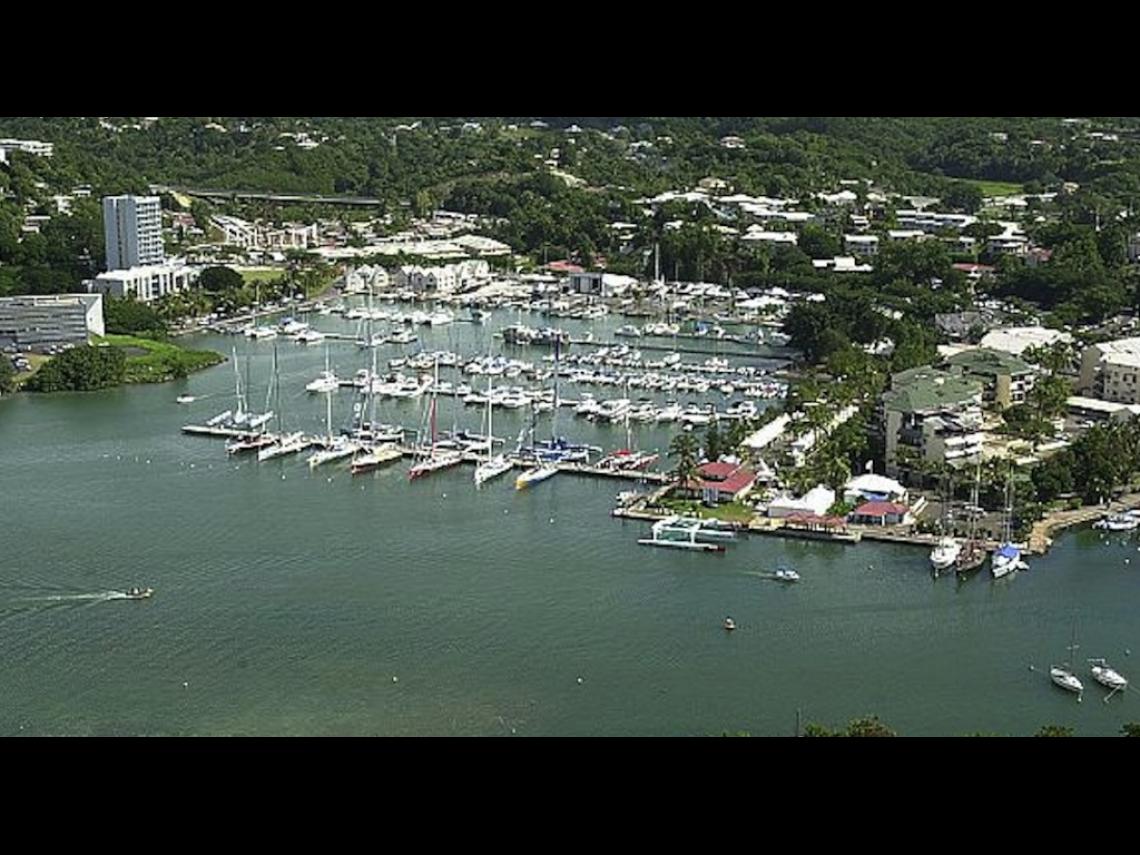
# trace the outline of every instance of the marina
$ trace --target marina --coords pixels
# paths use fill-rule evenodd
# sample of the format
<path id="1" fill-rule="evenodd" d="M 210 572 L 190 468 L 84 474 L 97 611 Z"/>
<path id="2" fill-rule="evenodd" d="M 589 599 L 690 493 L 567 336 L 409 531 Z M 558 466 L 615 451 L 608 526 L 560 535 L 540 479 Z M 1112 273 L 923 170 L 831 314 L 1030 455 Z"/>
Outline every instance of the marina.
<path id="1" fill-rule="evenodd" d="M 408 482 L 426 395 L 377 398 L 374 434 L 407 438 L 382 444 L 395 457 L 353 477 L 352 453 L 313 467 L 307 459 L 347 435 L 361 387 L 314 393 L 304 388 L 328 366 L 339 378 L 351 378 L 371 360 L 367 348 L 326 336 L 320 347 L 206 334 L 187 343 L 229 354 L 231 361 L 171 385 L 4 400 L 0 416 L 0 472 L 5 482 L 5 517 L 14 532 L 39 527 L 37 543 L 16 536 L 0 558 L 0 678 L 9 686 L 36 680 L 36 696 L 14 694 L 0 713 L 0 733 L 321 734 L 649 734 L 790 733 L 796 707 L 810 720 L 833 722 L 872 712 L 905 733 L 1033 732 L 1046 722 L 1068 723 L 1084 734 L 1111 734 L 1136 716 L 1130 691 L 1118 692 L 1110 704 L 1082 703 L 1049 683 L 1047 653 L 1064 651 L 1074 608 L 1082 616 L 1082 645 L 1126 676 L 1135 642 L 1131 603 L 1140 591 L 1140 543 L 1131 532 L 1102 532 L 1086 527 L 1107 512 L 1089 513 L 1025 574 L 995 581 L 988 572 L 932 583 L 928 556 L 937 536 L 833 530 L 806 518 L 776 537 L 756 526 L 708 543 L 726 551 L 641 547 L 659 516 L 609 518 L 619 491 L 650 496 L 666 484 L 667 446 L 680 422 L 590 420 L 561 405 L 557 433 L 592 449 L 589 462 L 558 461 L 558 475 L 519 491 L 514 480 L 534 463 L 512 460 L 510 474 L 475 487 L 472 474 L 489 453 L 510 455 L 535 418 L 532 406 L 495 406 L 487 429 L 487 378 L 440 365 L 441 384 L 467 382 L 483 403 L 437 394 L 439 443 L 469 436 L 462 465 Z M 378 346 L 378 364 L 424 351 L 523 359 L 550 371 L 554 363 L 497 349 L 497 312 L 485 323 L 424 327 L 416 346 Z M 285 428 L 314 442 L 309 452 L 259 462 L 254 454 L 227 456 L 223 442 L 279 433 L 272 420 L 251 431 L 234 424 L 234 412 L 264 416 L 276 342 Z M 122 589 L 124 576 L 162 592 L 134 609 L 106 610 L 99 599 L 57 600 L 31 607 L 20 599 Z M 661 456 L 644 471 L 619 468 L 629 429 L 641 451 Z M 679 394 L 679 407 L 715 401 L 722 413 L 745 395 Z M 780 565 L 797 569 L 800 584 L 756 580 Z M 580 403 L 590 387 L 569 383 L 566 363 L 558 395 Z M 539 411 L 534 446 L 550 441 L 552 411 Z M 731 364 L 778 370 L 778 360 L 726 357 Z M 313 321 L 323 332 L 344 322 L 334 315 Z M 595 386 L 599 399 L 639 397 Z M 492 392 L 521 383 L 494 374 Z M 524 387 L 554 391 L 550 375 Z M 723 632 L 724 615 L 731 614 L 739 631 Z M 669 393 L 645 392 L 661 409 Z M 1001 703 L 977 705 L 979 691 Z M 245 400 L 235 405 L 235 374 Z"/>

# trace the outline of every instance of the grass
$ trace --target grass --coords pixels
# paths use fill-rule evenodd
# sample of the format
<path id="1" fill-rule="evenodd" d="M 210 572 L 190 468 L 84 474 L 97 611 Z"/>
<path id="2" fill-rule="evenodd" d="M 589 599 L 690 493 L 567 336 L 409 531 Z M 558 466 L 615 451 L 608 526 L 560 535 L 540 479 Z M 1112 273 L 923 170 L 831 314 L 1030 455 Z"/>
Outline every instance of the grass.
<path id="1" fill-rule="evenodd" d="M 223 356 L 212 351 L 190 350 L 171 343 L 125 335 L 110 335 L 94 340 L 96 344 L 103 343 L 123 349 L 127 356 L 125 383 L 143 383 L 164 382 L 223 362 Z"/>
<path id="2" fill-rule="evenodd" d="M 27 353 L 22 354 L 29 362 L 31 366 L 29 370 L 15 373 L 14 381 L 19 384 L 27 380 L 37 372 L 52 357 L 42 354 Z"/>
<path id="3" fill-rule="evenodd" d="M 711 519 L 716 519 L 724 522 L 745 523 L 749 522 L 755 514 L 755 510 L 751 506 L 737 502 L 721 504 L 711 508 L 704 506 L 702 502 L 694 500 L 672 499 L 663 499 L 659 504 L 663 508 L 673 513 Z"/>
<path id="4" fill-rule="evenodd" d="M 982 180 L 967 180 L 967 182 L 975 186 L 987 197 L 995 197 L 1008 196 L 1020 194 L 1024 191 L 1024 185 L 1016 183 Z"/>
<path id="5" fill-rule="evenodd" d="M 285 270 L 278 268 L 257 268 L 253 269 L 245 269 L 239 271 L 243 279 L 243 283 L 247 285 L 263 282 L 268 282 L 276 280 L 285 275 Z"/>

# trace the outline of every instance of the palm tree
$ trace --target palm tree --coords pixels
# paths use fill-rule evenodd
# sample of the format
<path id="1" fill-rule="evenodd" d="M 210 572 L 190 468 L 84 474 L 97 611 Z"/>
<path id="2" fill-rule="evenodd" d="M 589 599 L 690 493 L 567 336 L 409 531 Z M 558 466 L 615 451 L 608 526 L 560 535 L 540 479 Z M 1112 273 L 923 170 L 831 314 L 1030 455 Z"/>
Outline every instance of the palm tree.
<path id="1" fill-rule="evenodd" d="M 689 433 L 680 433 L 674 437 L 670 444 L 669 453 L 677 461 L 672 474 L 678 486 L 685 487 L 696 478 L 698 467 L 697 455 L 699 450 L 697 440 Z"/>

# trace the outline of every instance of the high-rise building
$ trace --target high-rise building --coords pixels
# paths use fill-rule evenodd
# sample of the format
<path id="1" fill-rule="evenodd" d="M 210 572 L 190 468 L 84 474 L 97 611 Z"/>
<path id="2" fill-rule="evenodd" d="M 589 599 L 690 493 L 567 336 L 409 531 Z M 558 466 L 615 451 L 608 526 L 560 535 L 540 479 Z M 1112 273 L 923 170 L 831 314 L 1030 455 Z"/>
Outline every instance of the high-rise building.
<path id="1" fill-rule="evenodd" d="M 165 260 L 162 236 L 160 198 L 123 195 L 103 198 L 103 209 L 106 255 L 108 270 L 121 270 L 139 266 L 162 264 Z"/>

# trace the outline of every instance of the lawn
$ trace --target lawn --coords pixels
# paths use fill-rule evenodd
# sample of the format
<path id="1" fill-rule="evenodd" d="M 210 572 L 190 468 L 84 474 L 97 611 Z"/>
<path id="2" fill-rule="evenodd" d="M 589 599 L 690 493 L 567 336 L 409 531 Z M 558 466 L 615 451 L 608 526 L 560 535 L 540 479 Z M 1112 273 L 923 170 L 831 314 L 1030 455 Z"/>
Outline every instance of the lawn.
<path id="1" fill-rule="evenodd" d="M 661 507 L 673 513 L 704 518 L 709 518 L 727 522 L 748 523 L 755 514 L 755 509 L 748 505 L 742 503 L 734 502 L 718 505 L 710 508 L 695 500 L 665 499 L 659 503 Z"/>
<path id="2" fill-rule="evenodd" d="M 975 186 L 982 192 L 985 197 L 997 197 L 1021 194 L 1024 190 L 1023 185 L 1017 183 L 981 180 L 968 180 L 969 183 Z"/>
<path id="3" fill-rule="evenodd" d="M 242 277 L 245 285 L 273 281 L 281 277 L 285 274 L 285 270 L 278 268 L 251 268 L 238 271 Z"/>
<path id="4" fill-rule="evenodd" d="M 103 343 L 123 349 L 127 356 L 125 382 L 132 383 L 164 382 L 211 366 L 223 361 L 223 356 L 212 351 L 189 350 L 171 343 L 125 335 L 109 335 L 101 339 L 96 339 L 94 343 Z"/>

